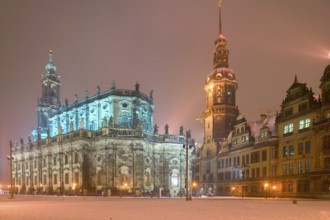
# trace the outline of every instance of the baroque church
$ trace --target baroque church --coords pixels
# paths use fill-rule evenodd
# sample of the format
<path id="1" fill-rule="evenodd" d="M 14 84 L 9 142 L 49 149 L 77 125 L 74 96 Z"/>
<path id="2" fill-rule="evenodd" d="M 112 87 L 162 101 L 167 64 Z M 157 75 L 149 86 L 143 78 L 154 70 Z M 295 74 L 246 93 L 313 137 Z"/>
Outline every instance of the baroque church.
<path id="1" fill-rule="evenodd" d="M 288 88 L 287 93 L 280 107 L 280 112 L 275 115 L 261 114 L 259 120 L 250 122 L 239 112 L 235 99 L 238 86 L 234 71 L 229 68 L 228 62 L 229 52 L 227 48 L 227 40 L 222 33 L 221 16 L 221 1 L 219 1 L 219 36 L 215 42 L 215 51 L 213 55 L 213 69 L 207 76 L 204 87 L 206 102 L 206 107 L 201 118 L 204 123 L 204 141 L 202 147 L 197 151 L 193 171 L 193 180 L 198 186 L 192 194 L 197 195 L 209 195 L 242 196 L 289 197 L 301 197 L 330 198 L 330 90 L 330 64 L 326 67 L 320 81 L 321 96 L 315 96 L 311 88 L 306 87 L 306 83 L 300 83 L 296 75 L 292 85 Z"/>
<path id="2" fill-rule="evenodd" d="M 80 101 L 77 96 L 71 105 L 66 98 L 64 106 L 61 104 L 60 97 L 61 83 L 59 74 L 53 60 L 53 51 L 49 52 L 49 61 L 41 78 L 41 97 L 38 101 L 37 111 L 38 115 L 38 127 L 32 131 L 32 139 L 30 136 L 25 144 L 23 139 L 13 145 L 13 176 L 16 193 L 61 194 L 80 194 L 117 195 L 125 192 L 126 195 L 151 195 L 178 196 L 184 193 L 186 170 L 186 150 L 182 147 L 186 140 L 182 125 L 178 135 L 169 134 L 169 126 L 165 125 L 163 134 L 158 133 L 158 124 L 153 125 L 153 91 L 148 95 L 141 92 L 138 82 L 133 90 L 123 89 L 118 89 L 113 81 L 110 89 L 102 93 L 98 85 L 96 94 L 91 96 L 85 90 L 85 97 Z"/>

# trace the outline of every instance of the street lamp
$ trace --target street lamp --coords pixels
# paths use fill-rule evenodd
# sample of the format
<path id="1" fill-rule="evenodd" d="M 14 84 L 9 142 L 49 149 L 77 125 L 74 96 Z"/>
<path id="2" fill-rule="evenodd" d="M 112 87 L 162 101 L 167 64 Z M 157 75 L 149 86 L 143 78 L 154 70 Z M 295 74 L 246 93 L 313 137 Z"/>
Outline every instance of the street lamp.
<path id="1" fill-rule="evenodd" d="M 127 195 L 126 189 L 127 185 L 126 181 L 124 184 L 124 188 L 125 196 Z"/>
<path id="2" fill-rule="evenodd" d="M 196 182 L 193 182 L 192 187 L 193 188 L 192 191 L 193 196 L 195 194 L 196 197 L 196 186 L 197 186 Z"/>
<path id="3" fill-rule="evenodd" d="M 269 185 L 270 184 L 266 183 L 264 185 L 265 196 L 265 200 L 267 197 L 267 192 Z"/>
<path id="4" fill-rule="evenodd" d="M 10 183 L 11 181 L 10 190 L 10 196 L 11 194 L 10 198 L 14 198 L 13 183 L 13 179 L 12 160 L 13 162 L 12 151 L 13 145 L 11 139 L 10 141 L 10 153 L 9 158 L 7 157 L 9 159 L 10 163 Z"/>
<path id="5" fill-rule="evenodd" d="M 274 184 L 272 188 L 274 192 L 274 198 L 276 198 L 276 188 L 277 190 L 276 184 L 275 186 Z"/>
<path id="6" fill-rule="evenodd" d="M 190 144 L 189 141 L 190 137 L 191 139 L 191 134 L 190 130 L 188 131 L 186 131 L 186 136 L 185 145 L 183 145 L 184 150 L 185 148 L 186 156 L 186 172 L 185 181 L 186 197 L 186 201 L 190 201 L 191 199 L 191 194 L 189 197 L 189 157 L 188 150 L 193 147 L 194 144 L 193 139 Z"/>
<path id="7" fill-rule="evenodd" d="M 38 193 L 42 194 L 43 190 L 43 184 L 41 182 L 39 185 L 40 192 Z"/>
<path id="8" fill-rule="evenodd" d="M 72 188 L 74 195 L 75 197 L 75 191 L 76 185 L 77 184 L 73 183 Z"/>

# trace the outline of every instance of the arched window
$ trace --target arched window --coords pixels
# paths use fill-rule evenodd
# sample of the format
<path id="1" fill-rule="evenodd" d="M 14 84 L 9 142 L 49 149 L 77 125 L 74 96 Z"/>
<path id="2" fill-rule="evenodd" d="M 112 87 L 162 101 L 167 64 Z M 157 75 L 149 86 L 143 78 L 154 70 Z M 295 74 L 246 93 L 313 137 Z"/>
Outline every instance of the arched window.
<path id="1" fill-rule="evenodd" d="M 178 181 L 179 183 L 178 179 L 178 175 L 175 171 L 173 174 L 172 172 L 171 179 L 171 186 L 173 187 L 177 187 L 178 185 Z"/>

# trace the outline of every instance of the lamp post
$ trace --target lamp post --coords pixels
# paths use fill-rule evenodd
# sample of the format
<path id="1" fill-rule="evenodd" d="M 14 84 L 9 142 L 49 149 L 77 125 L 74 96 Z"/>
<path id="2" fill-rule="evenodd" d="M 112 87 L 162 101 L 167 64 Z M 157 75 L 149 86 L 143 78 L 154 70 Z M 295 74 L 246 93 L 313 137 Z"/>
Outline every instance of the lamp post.
<path id="1" fill-rule="evenodd" d="M 124 186 L 124 190 L 125 196 L 127 196 L 126 187 L 127 187 L 127 183 L 125 181 Z"/>
<path id="2" fill-rule="evenodd" d="M 196 197 L 196 186 L 197 186 L 196 182 L 193 182 L 192 187 L 192 195 L 195 195 Z"/>
<path id="3" fill-rule="evenodd" d="M 273 189 L 274 194 L 274 198 L 276 198 L 276 189 L 277 189 L 276 185 L 273 185 L 272 189 Z"/>
<path id="4" fill-rule="evenodd" d="M 269 185 L 270 184 L 266 183 L 264 184 L 265 198 L 266 200 L 267 198 L 267 192 Z"/>
<path id="5" fill-rule="evenodd" d="M 191 196 L 189 196 L 189 152 L 188 150 L 194 146 L 189 145 L 189 140 L 191 136 L 191 134 L 190 130 L 188 131 L 186 131 L 186 136 L 185 145 L 183 145 L 184 150 L 185 148 L 186 158 L 186 164 L 185 187 L 186 201 L 190 201 L 191 200 Z"/>
<path id="6" fill-rule="evenodd" d="M 10 178 L 11 182 L 10 189 L 10 196 L 11 194 L 10 198 L 14 198 L 13 181 L 12 166 L 12 158 L 13 160 L 12 155 L 12 151 L 13 145 L 11 140 L 10 143 L 10 159 L 9 157 L 10 165 Z"/>
<path id="7" fill-rule="evenodd" d="M 74 182 L 72 187 L 74 196 L 75 196 L 75 192 L 76 184 Z"/>

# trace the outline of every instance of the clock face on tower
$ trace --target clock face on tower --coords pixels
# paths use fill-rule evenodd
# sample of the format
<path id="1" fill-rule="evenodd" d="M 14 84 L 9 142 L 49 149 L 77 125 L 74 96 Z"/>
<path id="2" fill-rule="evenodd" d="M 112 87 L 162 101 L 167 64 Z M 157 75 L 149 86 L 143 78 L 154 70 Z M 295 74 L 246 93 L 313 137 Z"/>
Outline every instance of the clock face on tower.
<path id="1" fill-rule="evenodd" d="M 218 121 L 221 120 L 221 116 L 219 115 L 217 116 L 216 117 L 217 122 Z"/>
<path id="2" fill-rule="evenodd" d="M 217 79 L 221 79 L 222 78 L 222 74 L 221 73 L 217 73 L 216 78 Z"/>

